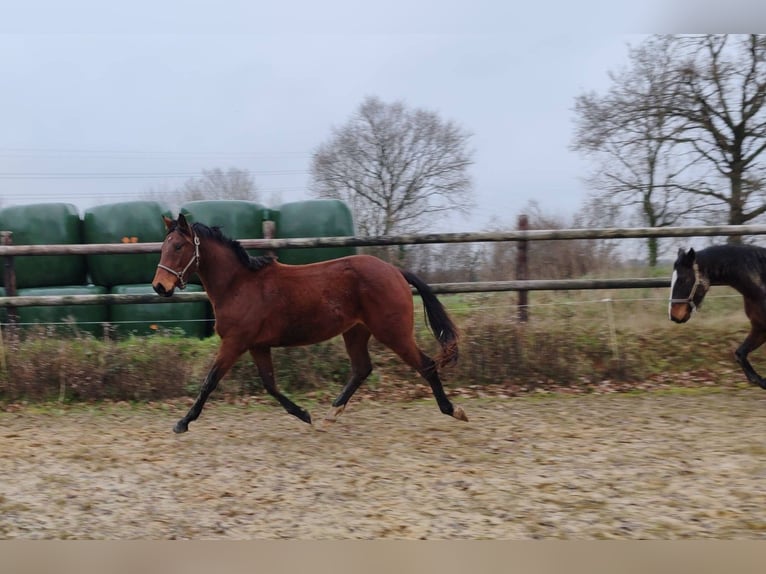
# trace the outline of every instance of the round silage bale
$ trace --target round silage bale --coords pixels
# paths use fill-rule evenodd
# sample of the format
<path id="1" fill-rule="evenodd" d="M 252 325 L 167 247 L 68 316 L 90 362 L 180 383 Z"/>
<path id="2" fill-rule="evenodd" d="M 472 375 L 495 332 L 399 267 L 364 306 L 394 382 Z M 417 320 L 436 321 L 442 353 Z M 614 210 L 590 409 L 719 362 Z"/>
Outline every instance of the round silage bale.
<path id="1" fill-rule="evenodd" d="M 263 219 L 265 207 L 255 202 L 243 200 L 200 200 L 188 202 L 182 205 L 180 210 L 190 223 L 199 222 L 211 227 L 219 227 L 223 234 L 232 239 L 258 239 L 263 238 Z M 264 250 L 249 249 L 248 253 L 252 256 L 264 255 Z M 189 281 L 199 284 L 199 279 L 195 274 Z"/>
<path id="2" fill-rule="evenodd" d="M 99 337 L 103 335 L 103 326 L 108 320 L 107 306 L 102 304 L 86 305 L 30 306 L 17 307 L 18 321 L 22 328 L 28 329 L 36 327 L 50 328 L 59 334 L 68 335 L 74 335 L 80 332 L 86 332 Z M 100 286 L 91 285 L 73 286 L 39 287 L 18 289 L 17 296 L 61 296 L 84 295 L 98 295 L 106 293 L 106 289 Z"/>
<path id="3" fill-rule="evenodd" d="M 312 200 L 286 203 L 271 211 L 275 224 L 277 238 L 296 238 L 350 236 L 354 236 L 354 225 L 351 211 L 345 203 L 339 200 Z M 280 262 L 291 264 L 305 264 L 352 255 L 357 251 L 354 247 L 326 247 L 322 248 L 278 249 L 277 254 Z"/>
<path id="4" fill-rule="evenodd" d="M 13 232 L 12 240 L 14 245 L 58 245 L 79 244 L 83 242 L 82 223 L 77 208 L 73 205 L 65 203 L 43 203 L 31 205 L 10 206 L 0 210 L 0 230 Z M 84 255 L 36 255 L 14 257 L 14 264 L 17 288 L 87 284 L 86 259 Z"/>
<path id="5" fill-rule="evenodd" d="M 83 236 L 86 243 L 91 244 L 163 242 L 166 230 L 162 217 L 171 215 L 167 206 L 159 202 L 146 200 L 115 203 L 97 206 L 86 210 L 83 219 Z M 115 285 L 151 283 L 159 260 L 159 252 L 145 254 L 123 254 L 87 255 L 88 269 L 92 283 L 108 287 Z"/>
<path id="6" fill-rule="evenodd" d="M 212 326 L 210 304 L 206 301 L 199 302 L 169 303 L 134 303 L 111 305 L 109 309 L 113 332 L 119 337 L 131 335 L 147 335 L 169 331 L 182 331 L 186 336 L 204 338 L 212 333 Z M 117 285 L 110 288 L 110 293 L 131 295 L 152 294 L 159 298 L 154 292 L 151 285 L 140 284 L 138 285 Z M 197 285 L 187 285 L 186 292 L 203 292 L 202 287 Z"/>

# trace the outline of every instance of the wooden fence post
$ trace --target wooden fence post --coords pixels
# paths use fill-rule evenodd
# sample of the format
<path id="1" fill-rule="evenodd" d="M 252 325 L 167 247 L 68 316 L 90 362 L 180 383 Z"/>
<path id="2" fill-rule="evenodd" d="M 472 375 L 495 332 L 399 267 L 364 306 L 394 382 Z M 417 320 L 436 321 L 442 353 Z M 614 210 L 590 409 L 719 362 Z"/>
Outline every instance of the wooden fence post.
<path id="1" fill-rule="evenodd" d="M 6 296 L 12 297 L 17 295 L 16 284 L 16 279 L 14 263 L 14 258 L 11 254 L 4 257 L 4 263 L 3 284 Z M 6 307 L 9 324 L 14 325 L 18 322 L 18 317 L 16 307 L 10 306 Z M 13 241 L 12 237 L 13 233 L 10 231 L 0 231 L 0 243 L 3 245 L 12 245 Z"/>
<path id="2" fill-rule="evenodd" d="M 275 221 L 271 220 L 264 220 L 262 223 L 262 231 L 264 239 L 274 239 L 276 234 L 276 225 Z M 266 250 L 267 254 L 272 256 L 276 256 L 276 251 L 273 249 Z"/>
<path id="3" fill-rule="evenodd" d="M 517 250 L 516 275 L 516 280 L 521 281 L 527 280 L 528 276 L 528 241 L 525 239 L 518 241 Z M 523 323 L 528 321 L 528 291 L 521 288 L 518 292 L 518 320 Z M 528 231 L 528 217 L 523 214 L 518 217 L 518 231 Z"/>

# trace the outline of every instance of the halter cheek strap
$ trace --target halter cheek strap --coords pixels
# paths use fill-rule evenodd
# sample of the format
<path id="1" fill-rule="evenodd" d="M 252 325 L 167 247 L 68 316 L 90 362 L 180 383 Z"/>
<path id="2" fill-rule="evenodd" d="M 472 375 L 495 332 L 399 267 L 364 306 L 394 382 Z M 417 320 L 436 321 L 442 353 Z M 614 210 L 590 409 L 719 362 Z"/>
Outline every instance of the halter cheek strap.
<path id="1" fill-rule="evenodd" d="M 700 273 L 698 264 L 695 262 L 693 265 L 693 269 L 695 277 L 694 283 L 689 294 L 686 298 L 670 298 L 670 304 L 681 303 L 685 303 L 690 305 L 693 311 L 696 310 L 696 305 L 693 300 L 695 295 L 698 288 L 703 282 Z"/>
<path id="2" fill-rule="evenodd" d="M 198 236 L 195 234 L 193 240 L 195 248 L 195 252 L 193 256 L 186 266 L 179 272 L 172 269 L 162 264 L 158 264 L 157 267 L 170 273 L 177 277 L 179 284 L 179 288 L 183 291 L 186 287 L 187 283 L 184 279 L 184 276 L 194 263 L 198 264 L 200 259 L 199 248 L 200 242 Z"/>

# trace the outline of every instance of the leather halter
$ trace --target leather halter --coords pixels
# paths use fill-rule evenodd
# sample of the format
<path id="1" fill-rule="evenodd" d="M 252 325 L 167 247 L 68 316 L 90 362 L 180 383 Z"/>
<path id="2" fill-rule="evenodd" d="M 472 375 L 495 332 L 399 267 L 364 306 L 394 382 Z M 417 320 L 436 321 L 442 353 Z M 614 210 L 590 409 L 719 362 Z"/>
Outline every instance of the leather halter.
<path id="1" fill-rule="evenodd" d="M 198 264 L 200 259 L 199 248 L 200 242 L 198 236 L 195 234 L 193 238 L 193 242 L 195 247 L 195 252 L 188 264 L 179 272 L 172 269 L 162 264 L 158 264 L 157 267 L 170 273 L 177 277 L 179 289 L 184 290 L 188 282 L 184 280 L 184 276 L 193 264 Z"/>
<path id="2" fill-rule="evenodd" d="M 690 292 L 686 298 L 672 298 L 672 294 L 669 300 L 670 304 L 684 303 L 690 305 L 693 311 L 696 310 L 696 305 L 693 300 L 699 286 L 703 283 L 697 262 L 695 262 L 692 267 L 694 272 L 695 280 Z"/>

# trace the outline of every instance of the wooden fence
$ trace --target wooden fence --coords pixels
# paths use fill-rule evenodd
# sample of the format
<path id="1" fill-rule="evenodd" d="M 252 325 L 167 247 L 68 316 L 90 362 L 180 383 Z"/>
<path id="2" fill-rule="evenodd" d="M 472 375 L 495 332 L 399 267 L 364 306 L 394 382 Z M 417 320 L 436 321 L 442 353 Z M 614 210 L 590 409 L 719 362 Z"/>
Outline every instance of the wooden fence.
<path id="1" fill-rule="evenodd" d="M 614 239 L 642 238 L 765 235 L 766 225 L 746 225 L 742 226 L 722 226 L 537 230 L 519 229 L 514 231 L 483 233 L 415 234 L 367 237 L 336 237 L 281 239 L 239 239 L 243 247 L 269 250 L 277 249 L 352 246 L 375 246 L 447 243 L 521 242 L 519 252 L 526 258 L 524 246 L 530 241 Z M 615 279 L 526 280 L 432 284 L 435 293 L 458 293 L 512 291 L 519 292 L 521 308 L 526 306 L 526 292 L 542 290 L 576 290 L 669 287 L 669 278 L 625 278 Z M 3 231 L 3 243 L 0 247 L 0 255 L 4 260 L 4 279 L 7 293 L 13 293 L 13 257 L 36 255 L 108 254 L 160 253 L 162 243 L 50 245 L 12 245 L 10 235 Z M 0 296 L 0 306 L 10 308 L 25 306 L 40 306 L 143 303 L 177 303 L 207 300 L 204 292 L 192 293 L 180 293 L 169 299 L 150 294 L 142 295 L 115 294 L 56 296 Z M 519 277 L 526 277 L 525 266 L 516 272 Z"/>

